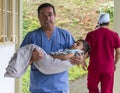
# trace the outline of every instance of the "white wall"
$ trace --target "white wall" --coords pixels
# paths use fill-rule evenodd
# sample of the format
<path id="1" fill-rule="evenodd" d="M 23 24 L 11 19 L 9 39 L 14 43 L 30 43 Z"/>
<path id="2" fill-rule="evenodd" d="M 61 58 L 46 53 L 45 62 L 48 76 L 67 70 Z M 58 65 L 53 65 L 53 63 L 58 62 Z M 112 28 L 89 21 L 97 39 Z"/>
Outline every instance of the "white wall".
<path id="1" fill-rule="evenodd" d="M 5 69 L 7 66 L 9 61 L 15 50 L 15 45 L 13 44 L 0 44 L 0 93 L 15 93 L 15 79 L 11 78 L 8 78 L 4 77 Z"/>

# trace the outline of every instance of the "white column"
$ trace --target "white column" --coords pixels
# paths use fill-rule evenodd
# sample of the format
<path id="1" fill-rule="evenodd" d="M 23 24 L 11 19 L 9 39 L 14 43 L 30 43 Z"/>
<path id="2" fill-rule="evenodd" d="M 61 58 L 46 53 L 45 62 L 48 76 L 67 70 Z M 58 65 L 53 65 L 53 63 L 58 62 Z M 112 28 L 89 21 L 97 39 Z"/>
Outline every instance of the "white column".
<path id="1" fill-rule="evenodd" d="M 22 40 L 22 29 L 23 31 L 22 26 L 22 4 L 23 4 L 22 0 L 16 0 L 16 5 L 18 2 L 19 7 L 18 5 L 18 22 L 17 20 L 18 24 L 18 32 L 16 32 L 18 38 L 18 42 L 16 46 L 16 48 L 18 48 L 20 44 L 20 43 Z M 22 82 L 21 78 L 19 78 L 15 80 L 15 93 L 22 93 Z"/>
<path id="2" fill-rule="evenodd" d="M 120 36 L 120 0 L 114 0 L 114 30 L 119 33 Z M 115 72 L 115 78 L 114 89 L 114 93 L 120 93 L 120 60 L 117 65 L 117 68 Z"/>

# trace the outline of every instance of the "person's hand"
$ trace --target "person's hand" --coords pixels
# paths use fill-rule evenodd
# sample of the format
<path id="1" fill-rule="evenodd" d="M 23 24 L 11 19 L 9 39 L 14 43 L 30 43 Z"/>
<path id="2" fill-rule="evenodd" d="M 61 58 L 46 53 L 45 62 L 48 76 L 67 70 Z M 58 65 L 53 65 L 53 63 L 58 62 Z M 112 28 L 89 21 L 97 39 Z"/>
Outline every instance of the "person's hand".
<path id="1" fill-rule="evenodd" d="M 70 63 L 74 65 L 78 65 L 79 67 L 80 63 L 81 65 L 84 60 L 83 57 L 79 56 L 74 56 L 69 59 Z"/>
<path id="2" fill-rule="evenodd" d="M 35 48 L 32 53 L 32 54 L 29 64 L 33 64 L 31 63 L 36 62 L 43 57 L 43 55 L 42 51 L 39 51 Z"/>
<path id="3" fill-rule="evenodd" d="M 87 65 L 85 61 L 84 61 L 81 63 L 83 70 L 87 70 Z"/>

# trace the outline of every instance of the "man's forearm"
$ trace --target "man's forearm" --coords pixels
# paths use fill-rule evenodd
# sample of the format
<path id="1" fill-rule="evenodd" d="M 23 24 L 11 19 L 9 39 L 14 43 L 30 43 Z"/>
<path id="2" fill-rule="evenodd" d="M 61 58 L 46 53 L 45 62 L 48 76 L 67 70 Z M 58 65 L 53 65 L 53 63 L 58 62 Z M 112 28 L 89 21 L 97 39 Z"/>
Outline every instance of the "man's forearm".
<path id="1" fill-rule="evenodd" d="M 65 55 L 54 55 L 51 57 L 63 60 L 65 60 L 69 59 L 73 56 L 75 55 L 73 54 L 69 54 Z"/>
<path id="2" fill-rule="evenodd" d="M 117 64 L 120 58 L 120 48 L 118 48 L 117 50 L 116 48 L 115 60 L 114 61 L 115 63 L 113 64 Z"/>

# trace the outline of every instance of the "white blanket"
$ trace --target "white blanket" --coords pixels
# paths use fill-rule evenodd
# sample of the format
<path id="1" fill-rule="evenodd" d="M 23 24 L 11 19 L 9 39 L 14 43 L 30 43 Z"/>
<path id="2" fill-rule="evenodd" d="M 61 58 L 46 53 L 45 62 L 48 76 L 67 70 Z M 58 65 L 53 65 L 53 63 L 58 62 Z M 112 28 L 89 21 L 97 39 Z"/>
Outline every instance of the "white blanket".
<path id="1" fill-rule="evenodd" d="M 32 53 L 34 49 L 35 48 L 42 51 L 44 55 L 39 61 L 35 62 L 34 63 L 34 64 L 39 71 L 45 74 L 54 74 L 62 72 L 68 70 L 68 68 L 72 67 L 72 64 L 68 61 L 70 60 L 65 60 L 55 59 L 53 58 L 49 55 L 41 48 L 39 46 L 32 44 L 28 44 L 30 45 L 27 45 L 23 47 L 18 49 L 13 56 L 9 62 L 8 66 L 6 67 L 6 71 L 4 75 L 6 77 L 14 77 L 12 78 L 20 77 L 25 73 L 31 58 Z"/>

